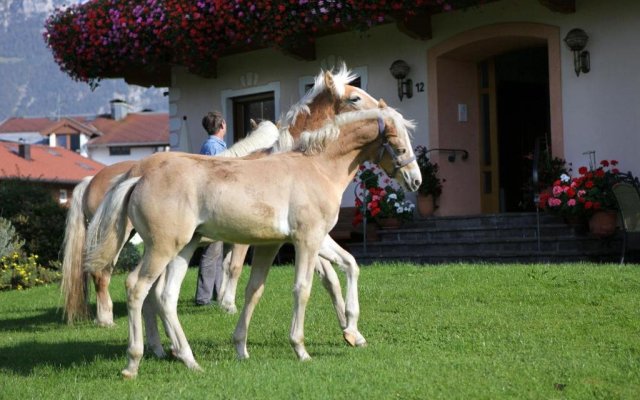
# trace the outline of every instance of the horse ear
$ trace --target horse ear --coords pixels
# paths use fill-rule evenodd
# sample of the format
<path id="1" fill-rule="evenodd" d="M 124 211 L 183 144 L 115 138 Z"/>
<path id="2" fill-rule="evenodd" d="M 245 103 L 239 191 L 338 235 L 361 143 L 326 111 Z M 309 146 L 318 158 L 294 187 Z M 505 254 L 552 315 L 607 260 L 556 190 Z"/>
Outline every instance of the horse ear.
<path id="1" fill-rule="evenodd" d="M 332 73 L 330 71 L 326 71 L 324 74 L 324 79 L 325 87 L 329 89 L 329 91 L 335 96 L 333 97 L 338 97 L 337 91 L 335 85 L 335 84 Z"/>
<path id="2" fill-rule="evenodd" d="M 250 119 L 249 123 L 250 121 L 251 130 L 253 130 L 257 129 L 258 125 L 256 121 L 254 119 Z"/>
<path id="3" fill-rule="evenodd" d="M 386 102 L 381 98 L 379 101 L 379 108 L 386 108 L 387 106 Z"/>

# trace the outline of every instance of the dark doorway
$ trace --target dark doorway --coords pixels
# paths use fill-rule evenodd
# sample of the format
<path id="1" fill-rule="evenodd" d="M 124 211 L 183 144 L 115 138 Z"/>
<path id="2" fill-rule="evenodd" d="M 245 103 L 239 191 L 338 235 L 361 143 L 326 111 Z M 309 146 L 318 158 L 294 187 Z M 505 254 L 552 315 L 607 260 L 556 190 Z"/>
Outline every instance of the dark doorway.
<path id="1" fill-rule="evenodd" d="M 531 193 L 526 191 L 532 176 L 532 168 L 531 157 L 536 139 L 539 139 L 542 147 L 550 145 L 550 112 L 547 46 L 517 50 L 495 57 L 499 163 L 500 199 L 500 212 L 528 211 L 532 206 Z"/>
<path id="2" fill-rule="evenodd" d="M 257 123 L 266 120 L 275 122 L 275 105 L 273 92 L 268 92 L 233 98 L 233 122 L 234 126 L 233 139 L 236 142 L 246 137 L 248 133 L 253 129 L 249 120 L 253 120 Z"/>

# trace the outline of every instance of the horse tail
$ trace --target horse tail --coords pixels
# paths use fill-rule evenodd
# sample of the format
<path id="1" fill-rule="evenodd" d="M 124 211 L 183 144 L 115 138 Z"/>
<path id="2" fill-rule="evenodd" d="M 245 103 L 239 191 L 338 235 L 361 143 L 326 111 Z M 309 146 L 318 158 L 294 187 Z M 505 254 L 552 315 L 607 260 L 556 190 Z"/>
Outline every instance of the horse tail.
<path id="1" fill-rule="evenodd" d="M 272 147 L 279 137 L 280 133 L 276 125 L 269 121 L 263 121 L 244 139 L 236 143 L 228 149 L 216 155 L 219 157 L 242 157 L 259 150 L 261 150 Z"/>
<path id="2" fill-rule="evenodd" d="M 128 238 L 126 234 L 128 222 L 127 207 L 129 196 L 135 185 L 141 177 L 128 178 L 128 174 L 124 174 L 106 194 L 89 225 L 85 242 L 84 263 L 85 271 L 93 273 L 101 271 L 116 262 L 122 248 Z"/>
<path id="3" fill-rule="evenodd" d="M 73 190 L 71 203 L 67 214 L 63 244 L 62 278 L 61 285 L 61 291 L 64 301 L 63 317 L 69 325 L 76 321 L 89 318 L 89 311 L 86 292 L 86 277 L 82 270 L 82 261 L 83 249 L 86 233 L 86 219 L 83 210 L 83 198 L 92 177 L 85 177 Z"/>

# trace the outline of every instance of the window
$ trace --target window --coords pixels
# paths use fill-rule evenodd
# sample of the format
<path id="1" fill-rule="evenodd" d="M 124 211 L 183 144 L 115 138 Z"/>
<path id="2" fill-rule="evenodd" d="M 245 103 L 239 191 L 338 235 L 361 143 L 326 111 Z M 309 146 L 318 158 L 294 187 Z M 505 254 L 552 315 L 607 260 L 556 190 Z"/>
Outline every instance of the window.
<path id="1" fill-rule="evenodd" d="M 252 119 L 257 122 L 264 120 L 275 121 L 275 105 L 273 92 L 261 93 L 238 97 L 233 98 L 233 138 L 234 142 L 243 139 L 252 130 L 250 121 Z"/>
<path id="2" fill-rule="evenodd" d="M 60 189 L 59 192 L 59 203 L 62 204 L 66 204 L 68 200 L 68 193 L 66 189 Z"/>
<path id="3" fill-rule="evenodd" d="M 68 148 L 67 147 L 68 139 L 68 135 L 59 134 L 57 135 L 56 136 L 56 147 Z"/>
<path id="4" fill-rule="evenodd" d="M 109 154 L 110 156 L 123 155 L 130 155 L 130 147 L 124 146 L 111 146 L 113 147 L 109 147 Z"/>

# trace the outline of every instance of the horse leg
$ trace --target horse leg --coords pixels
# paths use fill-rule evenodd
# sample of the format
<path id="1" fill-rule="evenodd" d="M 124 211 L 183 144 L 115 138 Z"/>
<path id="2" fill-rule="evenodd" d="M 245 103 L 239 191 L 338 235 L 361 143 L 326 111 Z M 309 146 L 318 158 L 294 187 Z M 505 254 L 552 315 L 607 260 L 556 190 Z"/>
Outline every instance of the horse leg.
<path id="1" fill-rule="evenodd" d="M 366 346 L 366 340 L 363 335 L 359 332 L 357 325 L 360 313 L 358 293 L 358 287 L 359 267 L 354 257 L 340 246 L 327 234 L 323 242 L 319 252 L 320 256 L 337 264 L 345 271 L 347 279 L 346 289 L 347 295 L 345 305 L 345 309 L 347 325 L 343 332 L 344 337 L 348 344 L 352 346 Z"/>
<path id="2" fill-rule="evenodd" d="M 110 266 L 100 271 L 92 273 L 92 277 L 94 282 L 94 286 L 96 291 L 96 316 L 95 323 L 100 326 L 107 327 L 114 326 L 113 315 L 113 305 L 108 288 L 110 283 L 113 265 Z"/>
<path id="3" fill-rule="evenodd" d="M 324 287 L 330 296 L 334 307 L 339 324 L 342 330 L 346 330 L 347 326 L 345 311 L 345 305 L 339 280 L 335 271 L 330 262 L 325 259 L 318 257 L 316 260 L 315 270 L 319 276 Z"/>
<path id="4" fill-rule="evenodd" d="M 128 363 L 125 369 L 121 373 L 124 378 L 134 378 L 137 374 L 140 362 L 142 358 L 144 350 L 142 322 L 142 305 L 150 289 L 170 260 L 170 256 L 155 254 L 156 253 L 150 245 L 145 251 L 143 258 L 139 266 L 127 276 L 126 284 L 128 312 L 129 332 L 129 342 L 127 351 L 128 357 Z"/>
<path id="5" fill-rule="evenodd" d="M 142 311 L 145 327 L 145 334 L 147 341 L 147 347 L 159 358 L 163 358 L 167 356 L 162 345 L 157 323 L 157 316 L 160 312 L 159 300 L 164 287 L 164 277 L 165 273 L 164 271 L 154 283 L 151 290 L 151 295 L 147 297 L 143 303 Z M 166 323 L 165 325 L 165 331 L 167 331 Z"/>
<path id="6" fill-rule="evenodd" d="M 241 274 L 245 258 L 250 245 L 234 244 L 230 253 L 225 258 L 223 265 L 223 278 L 218 299 L 219 304 L 222 309 L 231 314 L 235 314 L 237 310 L 235 303 L 237 285 Z"/>
<path id="7" fill-rule="evenodd" d="M 165 279 L 160 278 L 164 283 L 159 300 L 160 310 L 160 314 L 165 326 L 166 332 L 170 339 L 172 344 L 171 349 L 173 355 L 184 363 L 189 369 L 202 370 L 195 359 L 177 315 L 177 310 L 180 288 L 188 268 L 188 263 L 195 250 L 198 246 L 200 238 L 195 236 L 169 264 L 166 271 Z"/>
<path id="8" fill-rule="evenodd" d="M 290 333 L 290 342 L 300 362 L 312 359 L 306 350 L 304 343 L 304 323 L 306 307 L 310 296 L 312 285 L 314 268 L 318 253 L 309 243 L 299 243 L 295 244 L 296 255 L 295 258 L 295 277 L 293 293 L 294 299 L 293 315 Z"/>
<path id="9" fill-rule="evenodd" d="M 245 290 L 245 303 L 241 313 L 233 335 L 233 340 L 235 344 L 238 359 L 245 359 L 249 358 L 249 354 L 247 350 L 247 334 L 252 314 L 264 290 L 265 281 L 272 263 L 281 245 L 272 245 L 270 246 L 256 246 L 254 249 L 250 277 Z"/>

